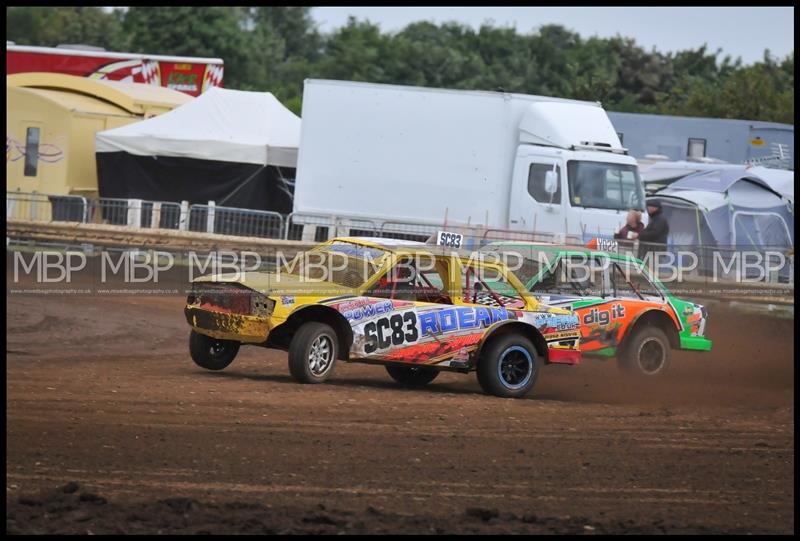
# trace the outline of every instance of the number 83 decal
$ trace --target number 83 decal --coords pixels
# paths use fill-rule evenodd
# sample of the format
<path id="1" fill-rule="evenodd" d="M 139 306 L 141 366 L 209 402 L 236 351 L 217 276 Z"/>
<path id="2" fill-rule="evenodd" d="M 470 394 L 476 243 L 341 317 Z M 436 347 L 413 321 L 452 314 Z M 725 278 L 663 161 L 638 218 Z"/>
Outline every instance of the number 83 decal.
<path id="1" fill-rule="evenodd" d="M 386 349 L 392 346 L 399 346 L 405 343 L 415 342 L 418 338 L 417 319 L 415 312 L 410 311 L 403 314 L 394 314 L 389 317 L 385 317 L 369 323 L 365 324 L 364 329 L 366 340 L 365 348 L 365 353 L 369 354 L 374 352 L 379 349 Z"/>

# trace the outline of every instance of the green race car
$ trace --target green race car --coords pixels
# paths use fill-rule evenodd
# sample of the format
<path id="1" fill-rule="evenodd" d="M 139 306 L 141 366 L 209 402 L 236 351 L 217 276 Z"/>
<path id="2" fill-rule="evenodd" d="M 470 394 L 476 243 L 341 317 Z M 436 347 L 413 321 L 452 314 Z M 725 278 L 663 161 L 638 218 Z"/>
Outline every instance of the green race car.
<path id="1" fill-rule="evenodd" d="M 703 306 L 675 297 L 656 276 L 652 275 L 640 260 L 628 254 L 608 252 L 603 250 L 538 243 L 502 241 L 483 246 L 480 251 L 521 258 L 522 266 L 515 273 L 531 292 L 545 304 L 575 310 L 581 321 L 581 350 L 583 354 L 607 357 L 617 357 L 622 368 L 634 373 L 649 376 L 661 375 L 668 369 L 671 349 L 709 351 L 713 343 L 704 336 L 708 312 Z"/>

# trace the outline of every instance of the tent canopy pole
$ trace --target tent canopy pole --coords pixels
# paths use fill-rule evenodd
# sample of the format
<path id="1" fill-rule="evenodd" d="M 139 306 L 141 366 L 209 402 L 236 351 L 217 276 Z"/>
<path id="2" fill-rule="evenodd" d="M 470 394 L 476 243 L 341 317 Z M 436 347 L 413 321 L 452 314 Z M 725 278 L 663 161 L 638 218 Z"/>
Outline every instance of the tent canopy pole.
<path id="1" fill-rule="evenodd" d="M 246 179 L 230 193 L 217 203 L 220 206 L 224 206 L 225 201 L 226 202 L 242 188 L 254 178 L 262 171 L 268 166 L 266 164 L 262 166 Z"/>

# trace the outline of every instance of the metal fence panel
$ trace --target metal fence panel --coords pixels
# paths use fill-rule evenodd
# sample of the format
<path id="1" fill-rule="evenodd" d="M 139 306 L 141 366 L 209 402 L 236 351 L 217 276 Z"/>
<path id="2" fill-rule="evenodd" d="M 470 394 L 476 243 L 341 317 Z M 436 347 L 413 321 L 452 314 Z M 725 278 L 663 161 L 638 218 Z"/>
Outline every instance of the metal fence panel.
<path id="1" fill-rule="evenodd" d="M 283 237 L 284 225 L 283 216 L 275 212 L 208 205 L 195 204 L 190 207 L 189 230 L 194 231 L 229 235 L 279 239 Z"/>

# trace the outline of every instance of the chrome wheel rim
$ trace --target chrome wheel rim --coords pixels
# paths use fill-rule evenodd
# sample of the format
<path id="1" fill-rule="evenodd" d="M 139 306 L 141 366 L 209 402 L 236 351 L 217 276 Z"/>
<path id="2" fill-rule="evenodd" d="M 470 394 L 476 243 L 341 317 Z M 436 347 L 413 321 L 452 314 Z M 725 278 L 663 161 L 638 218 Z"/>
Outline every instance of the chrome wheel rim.
<path id="1" fill-rule="evenodd" d="M 520 346 L 511 346 L 501 353 L 498 365 L 498 376 L 501 383 L 508 389 L 519 389 L 525 387 L 530 381 L 534 372 L 533 359 L 530 353 L 524 348 Z"/>
<path id="2" fill-rule="evenodd" d="M 333 346 L 332 341 L 327 335 L 319 335 L 312 343 L 308 358 L 310 371 L 315 376 L 320 376 L 327 372 L 332 365 L 333 355 Z"/>
<path id="3" fill-rule="evenodd" d="M 654 338 L 647 338 L 641 345 L 638 352 L 637 358 L 640 369 L 646 374 L 651 375 L 660 371 L 663 366 L 665 358 L 665 351 L 662 343 L 658 340 Z"/>

